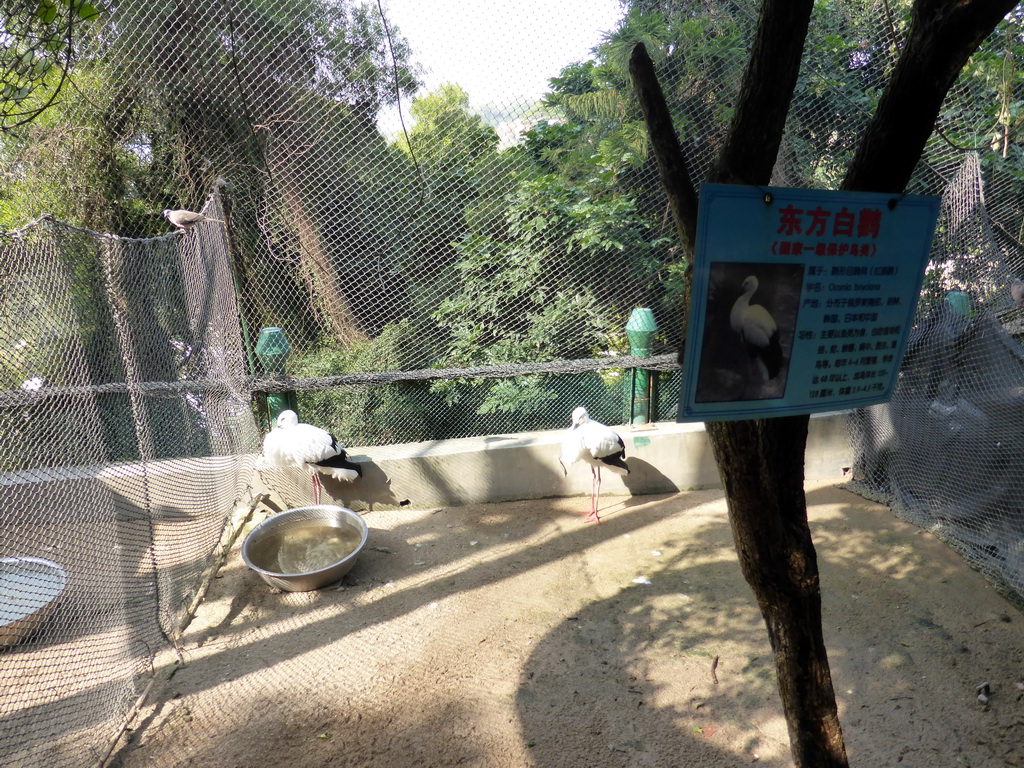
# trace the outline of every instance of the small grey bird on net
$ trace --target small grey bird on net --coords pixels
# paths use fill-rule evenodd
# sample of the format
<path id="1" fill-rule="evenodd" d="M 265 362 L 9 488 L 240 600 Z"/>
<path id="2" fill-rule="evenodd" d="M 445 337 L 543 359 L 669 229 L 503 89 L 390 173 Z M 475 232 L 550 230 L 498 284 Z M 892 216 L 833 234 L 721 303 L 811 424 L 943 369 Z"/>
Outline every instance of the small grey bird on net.
<path id="1" fill-rule="evenodd" d="M 180 230 L 186 231 L 198 224 L 203 222 L 220 223 L 225 223 L 221 220 L 209 218 L 199 213 L 192 212 L 187 210 L 180 210 L 163 209 L 163 216 L 173 225 Z"/>

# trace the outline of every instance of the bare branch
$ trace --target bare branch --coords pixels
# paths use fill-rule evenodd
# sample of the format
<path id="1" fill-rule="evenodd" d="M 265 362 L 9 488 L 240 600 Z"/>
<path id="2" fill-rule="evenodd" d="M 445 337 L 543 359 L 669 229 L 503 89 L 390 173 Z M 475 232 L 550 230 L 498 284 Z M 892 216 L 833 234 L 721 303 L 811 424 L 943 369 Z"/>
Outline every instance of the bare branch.
<path id="1" fill-rule="evenodd" d="M 0 19 L 7 44 L 0 59 L 0 86 L 4 90 L 0 96 L 0 130 L 9 131 L 31 122 L 54 104 L 69 79 L 72 62 L 75 34 L 80 25 L 97 17 L 99 13 L 84 0 L 69 1 L 65 5 L 66 17 L 56 18 L 56 4 L 45 5 L 7 0 L 0 7 Z M 20 106 L 32 92 L 47 89 L 49 93 L 42 105 L 24 109 Z M 56 84 L 49 86 L 46 81 L 54 66 L 62 72 Z"/>
<path id="2" fill-rule="evenodd" d="M 698 201 L 693 182 L 689 174 L 664 96 L 654 71 L 653 63 L 644 45 L 639 43 L 634 48 L 628 65 L 648 129 L 661 180 L 665 188 L 680 240 L 686 253 L 692 254 L 695 241 Z"/>

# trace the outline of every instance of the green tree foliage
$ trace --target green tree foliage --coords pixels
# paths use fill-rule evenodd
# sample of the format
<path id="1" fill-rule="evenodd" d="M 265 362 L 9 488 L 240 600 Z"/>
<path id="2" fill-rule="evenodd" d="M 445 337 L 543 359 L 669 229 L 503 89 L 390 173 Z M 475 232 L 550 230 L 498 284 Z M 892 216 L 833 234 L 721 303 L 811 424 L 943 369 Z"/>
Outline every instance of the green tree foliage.
<path id="1" fill-rule="evenodd" d="M 791 117 L 780 163 L 781 183 L 833 189 L 839 186 L 861 135 L 893 67 L 899 49 L 891 42 L 901 36 L 909 18 L 907 5 L 894 3 L 887 14 L 878 14 L 872 6 L 830 1 L 815 5 L 808 45 L 816 54 L 803 67 L 795 88 Z"/>
<path id="2" fill-rule="evenodd" d="M 380 109 L 416 94 L 418 73 L 409 47 L 396 29 L 386 29 L 373 3 L 234 0 L 217 4 L 110 2 L 98 18 L 76 27 L 73 49 L 50 50 L 61 15 L 87 13 L 87 4 L 11 0 L 2 12 L 10 35 L 15 18 L 28 19 L 32 35 L 3 50 L 23 77 L 41 73 L 27 93 L 12 87 L 20 109 L 38 117 L 0 136 L 0 168 L 10 182 L 0 188 L 0 225 L 11 229 L 46 212 L 91 229 L 147 237 L 168 230 L 159 213 L 164 207 L 199 207 L 217 178 L 229 180 L 245 316 L 253 327 L 283 325 L 297 351 L 336 375 L 391 358 L 385 349 L 426 368 L 507 364 L 625 352 L 622 328 L 637 303 L 655 308 L 665 347 L 678 346 L 679 291 L 687 265 L 678 255 L 670 217 L 628 74 L 628 55 L 642 41 L 654 59 L 692 175 L 699 180 L 722 145 L 755 20 L 748 4 L 635 0 L 587 61 L 570 62 L 550 79 L 550 91 L 530 113 L 537 120 L 513 146 L 504 146 L 459 85 L 449 83 L 412 101 L 410 134 L 389 143 L 374 124 Z M 909 3 L 876 3 L 819 1 L 775 180 L 780 184 L 836 186 L 895 59 Z M 1019 248 L 1024 230 L 1022 151 L 1021 17 L 1015 14 L 964 71 L 964 93 L 991 95 L 951 101 L 939 121 L 944 141 L 981 151 L 986 175 L 1016 192 L 998 195 L 998 234 L 1006 249 Z M 470 385 L 435 385 L 434 392 L 490 414 L 547 407 L 556 389 L 549 377 Z M 24 53 L 33 42 L 52 67 L 24 63 Z M 942 169 L 928 181 L 937 192 L 947 180 Z M 43 111 L 61 85 L 61 97 Z"/>
<path id="3" fill-rule="evenodd" d="M 989 98 L 977 99 L 966 110 L 961 99 L 943 106 L 936 129 L 943 141 L 965 150 L 978 152 L 988 187 L 985 201 L 993 233 L 1003 253 L 1018 254 L 1013 264 L 1019 276 L 1024 273 L 1024 227 L 1024 11 L 1018 6 L 968 63 L 961 75 L 958 86 L 963 92 L 978 91 L 989 94 Z M 980 252 L 976 257 L 985 258 Z"/>
<path id="4" fill-rule="evenodd" d="M 597 51 L 599 60 L 570 64 L 554 79 L 544 105 L 562 114 L 561 120 L 542 120 L 524 134 L 523 143 L 502 153 L 520 160 L 510 177 L 515 183 L 500 199 L 490 195 L 491 217 L 467 217 L 468 233 L 455 241 L 457 290 L 440 304 L 434 316 L 451 337 L 443 365 L 490 365 L 585 357 L 624 351 L 623 329 L 637 295 L 646 295 L 659 312 L 669 309 L 668 289 L 673 287 L 672 254 L 664 219 L 664 200 L 648 156 L 641 116 L 632 96 L 624 63 L 616 64 L 603 55 L 614 49 L 605 45 Z M 488 394 L 478 405 L 479 413 L 538 410 L 554 397 L 553 381 L 536 377 L 518 377 L 514 383 L 483 382 Z M 454 400 L 466 392 L 453 384 L 434 385 Z"/>
<path id="5" fill-rule="evenodd" d="M 396 248 L 398 267 L 409 298 L 411 314 L 426 323 L 431 331 L 427 336 L 437 339 L 440 333 L 432 316 L 440 303 L 449 295 L 456 278 L 457 243 L 473 228 L 487 233 L 499 226 L 505 203 L 504 194 L 513 187 L 513 179 L 521 163 L 513 153 L 498 153 L 498 134 L 469 109 L 468 95 L 456 84 L 444 84 L 435 91 L 415 99 L 409 111 L 417 119 L 407 138 L 402 135 L 395 144 L 395 150 L 407 160 L 403 192 L 408 205 L 401 219 L 409 224 Z M 439 349 L 431 365 L 441 357 Z"/>
<path id="6" fill-rule="evenodd" d="M 428 286 L 437 282 L 436 270 L 454 262 L 453 243 L 466 232 L 466 214 L 478 209 L 481 199 L 487 196 L 494 197 L 493 185 L 501 186 L 501 166 L 497 149 L 498 137 L 494 130 L 469 110 L 469 97 L 462 88 L 453 84 L 444 84 L 435 91 L 413 100 L 409 111 L 416 121 L 407 138 L 401 137 L 395 145 L 415 164 L 418 174 L 415 187 L 409 190 L 419 206 L 414 215 L 414 230 L 405 249 L 404 267 L 406 276 L 430 297 L 422 306 L 429 313 L 440 299 Z"/>
<path id="7" fill-rule="evenodd" d="M 434 316 L 452 337 L 444 364 L 458 366 L 489 365 L 591 357 L 612 350 L 621 350 L 626 297 L 633 294 L 635 274 L 645 271 L 645 262 L 639 256 L 652 250 L 643 240 L 647 228 L 628 197 L 592 197 L 586 187 L 574 187 L 556 175 L 548 174 L 524 180 L 510 197 L 502 235 L 469 234 L 457 244 L 458 291 L 441 303 Z M 497 382 L 486 382 L 493 394 L 479 406 L 482 413 L 498 410 L 528 410 L 553 397 L 538 378 L 520 381 L 515 392 Z M 437 388 L 455 391 L 442 383 Z"/>
<path id="8" fill-rule="evenodd" d="M 248 0 L 206 6 L 180 3 L 143 4 L 128 0 L 110 5 L 110 12 L 80 46 L 61 108 L 45 123 L 35 122 L 5 136 L 2 157 L 18 183 L 4 188 L 3 220 L 12 222 L 21 214 L 53 213 L 80 225 L 128 236 L 145 236 L 167 231 L 159 213 L 164 208 L 199 208 L 218 177 L 230 179 L 234 202 L 234 228 L 242 268 L 243 304 L 251 323 L 288 325 L 298 343 L 312 342 L 325 325 L 342 339 L 375 334 L 404 307 L 367 301 L 361 285 L 380 264 L 394 260 L 394 243 L 381 233 L 390 232 L 404 158 L 388 151 L 374 124 L 378 110 L 419 87 L 407 44 L 396 30 L 385 30 L 374 4 L 286 2 L 272 5 Z M 44 105 L 56 87 L 48 84 L 25 97 Z M 45 168 L 43 147 L 55 148 L 61 169 Z M 275 285 L 275 296 L 248 287 Z M 60 174 L 76 175 L 71 184 L 61 184 Z M 310 163 L 310 148 L 317 147 L 318 164 Z"/>
<path id="9" fill-rule="evenodd" d="M 86 0 L 3 0 L 0 4 L 3 43 L 0 47 L 0 129 L 5 130 L 31 122 L 53 104 L 67 78 L 74 53 L 74 47 L 88 26 L 100 16 L 97 7 Z M 38 98 L 39 92 L 45 92 L 46 99 Z"/>
<path id="10" fill-rule="evenodd" d="M 498 137 L 494 130 L 469 110 L 469 95 L 457 84 L 446 83 L 440 86 L 437 91 L 415 100 L 410 107 L 410 113 L 416 122 L 410 132 L 410 141 L 400 140 L 399 144 L 408 152 L 413 145 L 419 162 L 442 169 L 467 169 L 491 155 L 497 149 Z"/>
<path id="11" fill-rule="evenodd" d="M 256 325 L 272 319 L 292 329 L 296 343 L 310 344 L 324 325 L 341 341 L 353 341 L 376 334 L 402 307 L 372 302 L 362 287 L 374 269 L 393 260 L 384 222 L 394 219 L 393 192 L 399 158 L 388 154 L 373 122 L 380 108 L 417 88 L 408 48 L 395 29 L 387 33 L 371 5 L 290 0 L 275 4 L 240 2 L 214 6 L 160 6 L 138 30 L 127 31 L 121 47 L 135 55 L 124 64 L 142 59 L 144 79 L 154 90 L 159 133 L 174 140 L 151 144 L 168 174 L 168 192 L 176 198 L 173 207 L 197 204 L 218 175 L 233 181 L 238 215 L 235 219 L 245 273 L 253 275 L 244 288 L 246 308 Z M 283 289 L 278 297 L 269 297 L 249 285 L 275 285 Z"/>
<path id="12" fill-rule="evenodd" d="M 646 130 L 632 91 L 626 62 L 636 43 L 643 42 L 660 70 L 668 105 L 695 178 L 707 176 L 707 163 L 723 145 L 755 18 L 747 6 L 731 4 L 633 2 L 621 24 L 595 49 L 593 60 L 569 64 L 553 79 L 543 104 L 561 117 L 538 122 L 514 150 L 528 161 L 485 231 L 469 219 L 469 232 L 456 242 L 458 291 L 441 304 L 434 316 L 452 337 L 444 364 L 475 365 L 593 355 L 622 346 L 615 337 L 630 309 L 619 298 L 638 295 L 635 287 L 642 284 L 665 329 L 676 325 L 665 319 L 679 313 L 678 296 L 686 264 L 675 257 L 666 204 L 649 155 Z M 810 52 L 796 87 L 790 122 L 776 174 L 776 184 L 837 187 L 899 52 L 898 43 L 908 23 L 909 3 L 891 3 L 882 12 L 876 5 L 833 1 L 816 4 Z M 996 92 L 986 124 L 971 137 L 976 144 L 1001 141 L 1008 158 L 1017 150 L 1004 136 L 1016 129 L 1019 104 L 1011 94 L 1016 68 L 1010 48 L 1020 49 L 1012 17 L 1000 51 L 977 55 L 970 92 Z M 540 384 L 518 382 L 516 388 L 485 384 L 492 394 L 482 401 L 481 410 L 539 407 L 549 395 Z M 948 180 L 935 176 L 928 191 L 939 192 Z"/>
<path id="13" fill-rule="evenodd" d="M 145 198 L 159 194 L 162 179 L 136 146 L 127 143 L 118 128 L 139 130 L 139 111 L 126 100 L 124 91 L 113 83 L 103 68 L 82 68 L 65 83 L 65 96 L 29 122 L 12 130 L 0 140 L 0 166 L 18 182 L 0 187 L 0 228 L 11 229 L 45 214 L 97 231 L 156 235 L 165 230 L 158 211 L 154 211 Z M 48 100 L 48 94 L 42 91 L 30 95 L 28 108 L 34 108 Z"/>
<path id="14" fill-rule="evenodd" d="M 443 421 L 450 416 L 444 409 L 427 409 L 422 394 L 429 385 L 413 382 L 401 382 L 386 387 L 364 388 L 342 388 L 340 392 L 328 391 L 303 393 L 300 397 L 300 408 L 304 420 L 323 425 L 352 445 L 375 445 L 420 440 L 426 428 L 428 434 L 447 434 L 450 426 Z M 422 347 L 415 323 L 405 320 L 390 325 L 375 339 L 361 341 L 344 346 L 330 341 L 300 357 L 291 371 L 292 375 L 305 378 L 336 376 L 354 372 L 370 373 L 423 368 L 429 365 L 429 351 Z"/>

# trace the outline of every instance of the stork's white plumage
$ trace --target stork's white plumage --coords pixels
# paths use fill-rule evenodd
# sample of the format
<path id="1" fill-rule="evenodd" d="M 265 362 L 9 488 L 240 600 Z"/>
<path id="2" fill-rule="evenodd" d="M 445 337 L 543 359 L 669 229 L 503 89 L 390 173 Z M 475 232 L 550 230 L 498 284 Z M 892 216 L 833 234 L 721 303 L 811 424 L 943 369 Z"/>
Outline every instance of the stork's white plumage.
<path id="1" fill-rule="evenodd" d="M 341 481 L 353 481 L 363 474 L 358 463 L 349 461 L 344 448 L 331 433 L 316 426 L 299 422 L 298 416 L 293 410 L 285 410 L 279 414 L 275 427 L 264 437 L 263 452 L 267 463 L 275 467 L 303 467 L 312 473 L 314 503 L 319 504 L 322 484 L 318 474 L 323 473 Z"/>
<path id="2" fill-rule="evenodd" d="M 582 460 L 591 466 L 592 480 L 591 511 L 587 518 L 587 522 L 600 522 L 598 514 L 599 497 L 601 481 L 601 468 L 606 467 L 619 475 L 629 475 L 629 469 L 625 459 L 625 446 L 620 436 L 611 428 L 599 422 L 591 420 L 586 409 L 582 406 L 576 408 L 573 412 L 570 426 L 563 440 L 559 461 L 566 475 L 569 467 L 577 461 Z"/>
<path id="3" fill-rule="evenodd" d="M 181 209 L 164 209 L 162 215 L 174 226 L 180 230 L 187 230 L 198 224 L 203 222 L 218 223 L 224 223 L 223 221 L 207 217 L 203 214 Z"/>
<path id="4" fill-rule="evenodd" d="M 771 314 L 762 305 L 749 303 L 760 285 L 756 276 L 751 275 L 745 278 L 742 285 L 743 294 L 735 301 L 730 313 L 730 323 L 732 330 L 739 335 L 749 354 L 755 361 L 763 383 L 775 378 L 782 369 L 783 358 L 777 325 Z"/>

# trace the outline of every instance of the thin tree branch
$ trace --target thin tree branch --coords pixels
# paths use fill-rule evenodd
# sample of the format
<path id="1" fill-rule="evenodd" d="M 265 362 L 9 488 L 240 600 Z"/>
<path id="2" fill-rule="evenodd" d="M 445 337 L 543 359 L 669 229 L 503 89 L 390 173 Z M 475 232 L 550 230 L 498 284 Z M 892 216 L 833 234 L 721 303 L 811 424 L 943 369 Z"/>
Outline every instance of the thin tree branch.
<path id="1" fill-rule="evenodd" d="M 70 76 L 70 71 L 72 66 L 74 33 L 76 25 L 82 21 L 96 18 L 91 16 L 84 20 L 79 17 L 75 3 L 68 3 L 67 9 L 68 15 L 66 29 L 63 37 L 66 47 L 66 61 L 61 63 L 58 55 L 54 56 L 53 61 L 61 70 L 60 78 L 45 102 L 39 107 L 21 112 L 10 112 L 3 115 L 0 121 L 0 129 L 4 132 L 12 131 L 31 122 L 55 104 Z M 15 122 L 7 121 L 15 118 Z"/>
<path id="2" fill-rule="evenodd" d="M 681 243 L 688 257 L 692 254 L 695 242 L 698 202 L 698 197 L 688 170 L 664 95 L 655 74 L 653 63 L 644 45 L 639 42 L 634 48 L 629 61 L 629 69 L 640 104 L 647 124 L 660 178 L 665 189 Z"/>

